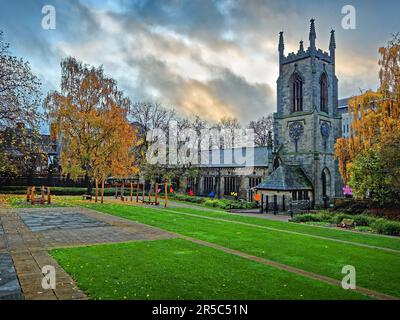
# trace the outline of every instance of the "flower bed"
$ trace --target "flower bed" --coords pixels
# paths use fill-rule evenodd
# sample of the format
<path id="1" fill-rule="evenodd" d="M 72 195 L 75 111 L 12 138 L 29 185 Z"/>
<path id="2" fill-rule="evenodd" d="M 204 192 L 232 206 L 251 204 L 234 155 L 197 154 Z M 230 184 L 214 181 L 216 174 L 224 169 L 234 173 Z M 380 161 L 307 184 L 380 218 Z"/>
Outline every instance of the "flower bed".
<path id="1" fill-rule="evenodd" d="M 219 208 L 224 210 L 235 209 L 248 209 L 257 208 L 258 204 L 255 202 L 242 201 L 222 198 L 223 199 L 213 199 L 205 197 L 191 196 L 179 194 L 169 195 L 169 199 L 175 200 L 193 203 L 203 205 L 208 207 Z"/>

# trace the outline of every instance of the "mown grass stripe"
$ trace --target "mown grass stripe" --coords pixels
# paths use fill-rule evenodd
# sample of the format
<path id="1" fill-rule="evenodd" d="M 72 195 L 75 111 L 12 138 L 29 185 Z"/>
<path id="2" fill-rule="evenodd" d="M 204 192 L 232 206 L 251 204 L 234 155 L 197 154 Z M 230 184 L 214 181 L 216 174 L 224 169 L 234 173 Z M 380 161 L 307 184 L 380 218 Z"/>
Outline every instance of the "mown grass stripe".
<path id="1" fill-rule="evenodd" d="M 310 272 L 297 268 L 290 266 L 277 262 L 252 255 L 236 250 L 194 238 L 181 235 L 180 237 L 185 240 L 189 241 L 205 246 L 209 247 L 228 253 L 250 260 L 270 266 L 293 273 L 309 278 L 329 284 L 339 286 L 341 287 L 342 285 L 341 281 L 325 276 Z M 400 300 L 399 298 L 376 291 L 361 287 L 357 287 L 353 290 L 355 291 L 368 296 L 375 299 L 382 300 Z"/>
<path id="2" fill-rule="evenodd" d="M 197 217 L 212 220 L 219 221 L 228 222 L 241 225 L 259 228 L 264 229 L 291 234 L 294 234 L 319 239 L 332 241 L 342 243 L 363 247 L 391 252 L 400 253 L 400 250 L 370 245 L 338 239 L 320 236 L 299 232 L 287 230 L 271 227 L 263 226 L 239 221 L 235 221 L 227 219 L 211 217 L 202 215 L 166 209 L 155 208 L 153 209 L 167 211 L 174 213 Z"/>
<path id="3" fill-rule="evenodd" d="M 117 205 L 106 205 L 102 206 L 86 205 L 96 210 L 152 226 L 226 247 L 297 268 L 339 280 L 343 277 L 340 271 L 344 265 L 354 265 L 357 269 L 357 285 L 393 296 L 400 296 L 398 289 L 399 277 L 396 271 L 400 262 L 398 254 L 390 252 L 319 239 L 305 237 L 304 234 L 288 234 L 273 230 L 257 229 L 252 225 L 250 226 L 228 223 L 223 218 L 220 222 L 213 219 L 201 219 L 201 217 L 166 211 L 162 209 Z"/>
<path id="4" fill-rule="evenodd" d="M 325 276 L 281 263 L 246 253 L 242 251 L 233 249 L 217 244 L 191 237 L 175 232 L 168 231 L 168 232 L 177 236 L 178 238 L 221 251 L 246 259 L 289 272 L 328 284 L 342 287 L 341 281 L 327 276 Z M 400 300 L 397 297 L 373 290 L 362 287 L 356 286 L 357 287 L 353 290 L 359 293 L 378 300 Z M 152 208 L 153 209 L 182 214 L 190 216 L 198 217 L 198 215 L 193 214 L 177 212 L 173 210 L 166 209 Z M 225 222 L 226 220 L 222 219 L 200 216 L 211 220 L 215 220 Z M 247 223 L 237 223 L 242 225 L 249 226 Z M 154 227 L 160 230 L 164 230 L 162 228 Z"/>

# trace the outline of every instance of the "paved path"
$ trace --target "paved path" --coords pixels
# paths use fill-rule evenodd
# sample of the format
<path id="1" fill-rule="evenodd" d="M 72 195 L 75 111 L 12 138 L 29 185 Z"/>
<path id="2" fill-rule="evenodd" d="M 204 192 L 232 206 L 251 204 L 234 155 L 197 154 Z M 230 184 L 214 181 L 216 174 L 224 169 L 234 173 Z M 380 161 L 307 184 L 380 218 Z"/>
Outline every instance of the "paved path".
<path id="1" fill-rule="evenodd" d="M 0 300 L 19 300 L 23 299 L 23 297 L 14 266 L 13 263 L 12 256 L 8 253 L 0 253 Z"/>
<path id="2" fill-rule="evenodd" d="M 189 208 L 202 211 L 219 212 L 244 216 L 277 221 L 281 221 L 288 222 L 291 217 L 286 214 L 281 214 L 273 215 L 275 214 L 266 213 L 260 214 L 257 209 L 237 209 L 229 211 L 220 210 L 216 209 L 199 206 L 187 203 L 178 202 L 173 200 L 168 200 L 168 208 Z"/>
<path id="3" fill-rule="evenodd" d="M 87 299 L 86 295 L 78 288 L 73 280 L 48 253 L 49 249 L 57 247 L 66 247 L 121 242 L 133 240 L 148 240 L 169 238 L 175 236 L 167 232 L 120 218 L 83 208 L 67 207 L 55 207 L 51 208 L 36 208 L 22 209 L 0 208 L 0 260 L 1 264 L 0 273 L 0 299 L 17 299 L 42 300 Z M 44 290 L 42 286 L 43 275 L 42 267 L 47 265 L 54 266 L 56 271 L 56 289 Z"/>

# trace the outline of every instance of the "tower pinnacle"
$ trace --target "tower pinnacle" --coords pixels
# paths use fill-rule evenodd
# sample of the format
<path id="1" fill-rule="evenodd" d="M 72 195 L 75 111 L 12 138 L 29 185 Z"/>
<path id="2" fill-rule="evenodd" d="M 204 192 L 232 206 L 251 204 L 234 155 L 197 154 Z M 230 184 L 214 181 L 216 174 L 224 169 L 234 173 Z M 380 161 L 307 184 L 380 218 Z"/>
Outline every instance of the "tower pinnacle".
<path id="1" fill-rule="evenodd" d="M 284 53 L 284 43 L 283 32 L 282 30 L 279 34 L 279 41 L 278 50 L 281 56 L 282 55 L 283 57 Z"/>
<path id="2" fill-rule="evenodd" d="M 329 45 L 330 55 L 331 58 L 333 63 L 335 62 L 335 51 L 336 47 L 335 36 L 335 31 L 333 30 L 331 30 L 330 43 Z"/>
<path id="3" fill-rule="evenodd" d="M 329 48 L 331 52 L 335 50 L 336 49 L 335 34 L 335 30 L 331 30 L 330 42 L 329 47 Z"/>
<path id="4" fill-rule="evenodd" d="M 309 36 L 310 46 L 311 50 L 315 51 L 316 49 L 316 39 L 315 22 L 314 24 L 315 19 L 311 19 L 310 22 L 310 29 Z"/>
<path id="5" fill-rule="evenodd" d="M 303 42 L 301 39 L 299 46 L 299 52 L 304 52 L 304 47 Z"/>

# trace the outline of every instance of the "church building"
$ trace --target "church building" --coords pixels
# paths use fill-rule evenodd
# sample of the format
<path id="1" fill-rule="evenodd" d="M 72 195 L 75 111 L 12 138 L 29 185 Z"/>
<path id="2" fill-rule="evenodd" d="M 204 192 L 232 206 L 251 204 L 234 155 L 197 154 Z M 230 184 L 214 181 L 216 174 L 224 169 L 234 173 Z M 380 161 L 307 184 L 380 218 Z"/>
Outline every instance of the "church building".
<path id="1" fill-rule="evenodd" d="M 316 48 L 316 33 L 314 19 L 312 19 L 309 34 L 309 46 L 305 50 L 303 41 L 300 41 L 298 52 L 285 55 L 284 40 L 283 32 L 280 33 L 278 49 L 279 55 L 279 77 L 277 81 L 277 111 L 274 115 L 274 150 L 266 179 L 256 186 L 255 190 L 262 195 L 264 203 L 272 203 L 277 204 L 280 210 L 286 210 L 290 201 L 309 200 L 311 206 L 327 206 L 332 202 L 334 197 L 339 195 L 342 188 L 342 182 L 338 169 L 338 164 L 334 157 L 334 146 L 336 139 L 341 136 L 341 117 L 338 111 L 338 80 L 335 73 L 335 53 L 336 47 L 334 30 L 330 33 L 329 53 Z"/>

